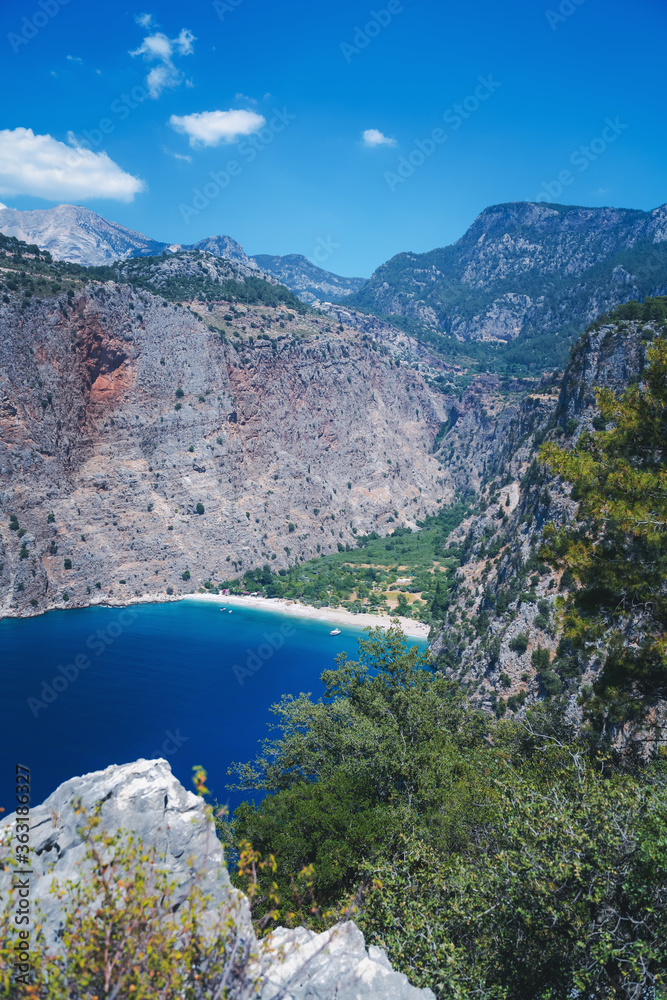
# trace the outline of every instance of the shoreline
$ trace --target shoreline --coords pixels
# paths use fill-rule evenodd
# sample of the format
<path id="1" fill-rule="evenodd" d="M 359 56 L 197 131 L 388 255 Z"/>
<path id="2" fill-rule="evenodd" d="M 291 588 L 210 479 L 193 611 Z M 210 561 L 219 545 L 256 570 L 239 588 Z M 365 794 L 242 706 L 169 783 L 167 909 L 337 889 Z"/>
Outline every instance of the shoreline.
<path id="1" fill-rule="evenodd" d="M 278 598 L 253 597 L 242 595 L 213 595 L 208 593 L 185 595 L 180 600 L 192 600 L 210 603 L 215 602 L 220 606 L 230 606 L 247 607 L 265 611 L 270 611 L 301 618 L 324 621 L 336 624 L 352 625 L 362 629 L 369 626 L 389 629 L 392 617 L 398 617 L 400 626 L 405 635 L 412 638 L 427 639 L 431 627 L 425 623 L 397 616 L 350 612 L 344 609 L 325 607 L 319 608 L 296 601 L 288 601 Z"/>
<path id="2" fill-rule="evenodd" d="M 403 633 L 410 638 L 428 639 L 430 628 L 428 624 L 396 615 L 375 615 L 367 612 L 355 613 L 344 609 L 327 607 L 317 608 L 297 601 L 240 595 L 221 595 L 192 593 L 178 595 L 148 594 L 132 599 L 118 599 L 108 596 L 79 605 L 59 606 L 36 610 L 24 609 L 23 613 L 14 614 L 0 613 L 0 620 L 25 620 L 41 616 L 53 611 L 73 611 L 91 608 L 123 609 L 142 604 L 154 604 L 175 603 L 185 600 L 193 600 L 203 602 L 216 602 L 220 605 L 234 605 L 296 617 L 355 627 L 361 630 L 367 627 L 380 627 L 386 629 L 390 627 L 392 618 L 397 617 Z"/>

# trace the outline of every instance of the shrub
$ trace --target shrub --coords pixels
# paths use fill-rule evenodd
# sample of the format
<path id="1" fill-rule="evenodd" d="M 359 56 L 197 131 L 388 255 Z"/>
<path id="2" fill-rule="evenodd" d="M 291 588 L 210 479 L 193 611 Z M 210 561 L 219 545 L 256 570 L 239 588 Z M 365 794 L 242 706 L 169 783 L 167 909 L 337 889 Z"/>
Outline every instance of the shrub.
<path id="1" fill-rule="evenodd" d="M 527 693 L 524 689 L 517 694 L 510 696 L 507 701 L 507 708 L 514 712 L 524 704 L 527 698 Z"/>
<path id="2" fill-rule="evenodd" d="M 205 511 L 204 505 L 200 502 L 199 501 L 196 505 L 196 513 L 200 515 L 203 515 Z"/>
<path id="3" fill-rule="evenodd" d="M 559 694 L 562 689 L 562 682 L 558 675 L 551 670 L 547 670 L 538 674 L 538 680 L 542 689 L 548 698 Z"/>
<path id="4" fill-rule="evenodd" d="M 500 655 L 502 641 L 500 636 L 496 636 L 489 642 L 487 650 L 491 665 L 495 664 L 498 660 Z"/>
<path id="5" fill-rule="evenodd" d="M 511 679 L 507 673 L 504 672 L 500 674 L 500 680 L 504 688 L 508 688 L 511 687 Z"/>
<path id="6" fill-rule="evenodd" d="M 164 858 L 154 847 L 144 846 L 139 836 L 122 829 L 111 834 L 101 829 L 99 817 L 74 806 L 81 819 L 80 833 L 84 843 L 87 878 L 53 884 L 53 891 L 63 901 L 64 921 L 61 936 L 62 953 L 46 958 L 35 955 L 30 986 L 23 989 L 11 982 L 16 939 L 10 928 L 10 911 L 6 904 L 0 911 L 0 983 L 8 988 L 8 998 L 31 997 L 35 1000 L 64 1000 L 68 998 L 173 998 L 186 996 L 192 1000 L 255 994 L 259 976 L 247 973 L 254 939 L 248 934 L 242 940 L 238 932 L 244 918 L 242 897 L 231 895 L 211 922 L 202 918 L 210 904 L 196 875 L 184 895 L 165 869 Z M 246 851 L 240 861 L 240 871 L 259 870 L 265 865 L 255 853 Z M 248 983 L 248 990 L 233 986 L 231 995 L 226 984 Z"/>
<path id="7" fill-rule="evenodd" d="M 183 389 L 179 387 L 176 391 L 175 395 L 177 399 L 180 399 L 184 397 L 184 393 Z"/>
<path id="8" fill-rule="evenodd" d="M 68 570 L 72 569 L 72 561 L 69 557 L 64 560 L 64 569 Z"/>
<path id="9" fill-rule="evenodd" d="M 526 652 L 529 642 L 528 637 L 525 633 L 521 632 L 509 643 L 509 648 L 520 655 Z"/>
<path id="10" fill-rule="evenodd" d="M 538 648 L 532 652 L 531 659 L 532 664 L 538 672 L 549 671 L 551 663 L 551 658 L 549 650 L 538 646 Z"/>

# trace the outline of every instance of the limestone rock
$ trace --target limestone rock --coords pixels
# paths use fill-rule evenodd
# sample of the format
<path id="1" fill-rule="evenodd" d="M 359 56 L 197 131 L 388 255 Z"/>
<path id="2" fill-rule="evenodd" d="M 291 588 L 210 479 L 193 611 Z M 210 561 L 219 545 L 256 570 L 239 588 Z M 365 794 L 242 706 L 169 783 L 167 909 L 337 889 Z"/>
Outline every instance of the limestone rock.
<path id="1" fill-rule="evenodd" d="M 280 928 L 272 935 L 274 949 L 281 952 L 283 960 L 267 968 L 259 1000 L 359 1000 L 436 1000 L 430 989 L 419 989 L 411 985 L 404 974 L 394 971 L 384 951 L 374 946 L 366 948 L 363 934 L 351 920 L 319 934 L 302 928 L 291 930 Z"/>
<path id="2" fill-rule="evenodd" d="M 212 924 L 216 913 L 232 899 L 242 932 L 253 938 L 248 902 L 230 884 L 221 847 L 202 799 L 182 787 L 165 760 L 139 760 L 131 764 L 113 766 L 64 782 L 43 804 L 31 810 L 31 838 L 32 900 L 42 910 L 47 947 L 57 949 L 57 934 L 62 922 L 62 903 L 49 891 L 55 878 L 60 884 L 85 878 L 85 846 L 76 828 L 81 824 L 73 808 L 78 799 L 89 815 L 99 806 L 103 828 L 110 833 L 120 828 L 135 832 L 145 847 L 154 846 L 172 880 L 176 883 L 176 902 L 185 897 L 195 877 L 209 901 L 205 918 Z M 279 927 L 268 940 L 251 945 L 259 957 L 249 972 L 248 989 L 261 1000 L 435 1000 L 433 992 L 412 987 L 406 976 L 393 970 L 384 952 L 372 945 L 367 951 L 362 933 L 353 922 L 347 922 L 319 935 L 304 928 L 289 930 Z M 6 854 L 14 831 L 15 814 L 0 822 L 0 853 Z M 11 876 L 0 867 L 0 899 L 5 895 Z M 249 983 L 260 976 L 261 989 L 256 995 Z"/>
<path id="3" fill-rule="evenodd" d="M 110 766 L 104 770 L 73 778 L 60 785 L 41 805 L 31 810 L 31 868 L 33 872 L 32 898 L 44 914 L 47 943 L 53 947 L 61 921 L 61 903 L 49 892 L 55 878 L 60 885 L 80 878 L 86 848 L 77 830 L 83 820 L 73 810 L 77 798 L 89 816 L 101 802 L 100 815 L 104 829 L 112 833 L 121 828 L 132 831 L 147 845 L 155 846 L 158 855 L 164 854 L 164 867 L 176 885 L 176 901 L 184 899 L 195 876 L 205 894 L 210 894 L 212 907 L 220 906 L 235 891 L 231 888 L 221 845 L 216 836 L 213 823 L 206 816 L 203 799 L 185 789 L 172 774 L 169 764 L 162 759 L 148 761 L 141 759 L 131 764 Z M 8 844 L 16 818 L 11 815 L 0 824 L 0 849 Z M 10 881 L 8 873 L 0 871 L 0 896 Z"/>

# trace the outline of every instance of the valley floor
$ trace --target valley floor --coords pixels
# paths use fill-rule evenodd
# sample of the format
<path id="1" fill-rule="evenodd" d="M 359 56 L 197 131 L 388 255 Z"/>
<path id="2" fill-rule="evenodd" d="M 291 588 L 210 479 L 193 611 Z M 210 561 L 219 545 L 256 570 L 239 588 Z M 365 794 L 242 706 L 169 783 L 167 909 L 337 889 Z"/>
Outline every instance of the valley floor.
<path id="1" fill-rule="evenodd" d="M 272 598 L 227 595 L 195 594 L 183 599 L 211 602 L 217 602 L 220 607 L 245 606 L 264 611 L 272 611 L 297 617 L 327 621 L 333 624 L 340 624 L 362 628 L 370 626 L 375 627 L 389 628 L 393 619 L 388 615 L 365 613 L 355 613 L 336 608 L 324 607 L 319 608 L 296 601 L 289 601 Z M 405 635 L 415 638 L 428 638 L 430 626 L 425 623 L 399 617 L 399 623 Z"/>

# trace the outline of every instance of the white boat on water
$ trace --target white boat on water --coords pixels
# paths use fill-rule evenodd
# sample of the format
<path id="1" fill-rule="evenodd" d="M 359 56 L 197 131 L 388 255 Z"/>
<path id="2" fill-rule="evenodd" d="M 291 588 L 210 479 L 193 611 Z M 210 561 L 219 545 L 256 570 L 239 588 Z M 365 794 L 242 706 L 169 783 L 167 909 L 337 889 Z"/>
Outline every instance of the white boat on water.
<path id="1" fill-rule="evenodd" d="M 330 630 L 330 635 L 335 636 L 341 634 L 341 630 L 339 629 L 335 629 L 331 631 Z"/>

